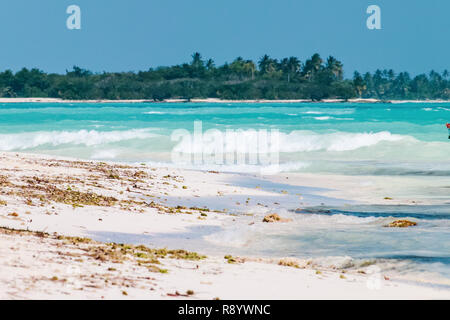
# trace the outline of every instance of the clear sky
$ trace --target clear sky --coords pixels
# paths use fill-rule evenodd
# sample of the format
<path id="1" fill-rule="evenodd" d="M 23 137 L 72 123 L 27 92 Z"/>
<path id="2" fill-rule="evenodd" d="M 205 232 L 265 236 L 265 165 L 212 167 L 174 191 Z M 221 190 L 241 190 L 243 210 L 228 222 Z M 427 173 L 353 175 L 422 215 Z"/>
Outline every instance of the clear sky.
<path id="1" fill-rule="evenodd" d="M 213 58 L 218 65 L 240 56 L 256 60 L 266 53 L 276 58 L 294 55 L 303 61 L 317 51 L 324 57 L 332 55 L 344 62 L 347 77 L 356 69 L 362 72 L 373 71 L 377 68 L 392 68 L 397 71 L 407 70 L 413 74 L 427 72 L 432 69 L 439 71 L 450 68 L 450 0 L 213 0 L 38 0 L 1 0 L 0 5 L 0 70 L 37 67 L 45 71 L 61 73 L 75 65 L 97 72 L 106 71 L 130 71 L 143 70 L 161 65 L 171 65 L 189 61 L 192 53 L 199 50 L 205 58 Z M 66 25 L 66 8 L 73 4 L 80 6 L 82 14 L 82 30 L 67 30 Z M 382 30 L 369 30 L 366 26 L 366 8 L 373 3 L 381 8 Z"/>

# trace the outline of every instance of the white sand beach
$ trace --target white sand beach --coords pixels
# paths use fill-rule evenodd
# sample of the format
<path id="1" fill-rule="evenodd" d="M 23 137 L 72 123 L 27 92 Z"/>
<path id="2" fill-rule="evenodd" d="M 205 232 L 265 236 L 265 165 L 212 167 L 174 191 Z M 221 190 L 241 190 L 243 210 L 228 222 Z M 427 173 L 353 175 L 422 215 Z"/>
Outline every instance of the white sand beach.
<path id="1" fill-rule="evenodd" d="M 408 281 L 389 273 L 374 273 L 370 265 L 347 269 L 332 265 L 320 265 L 309 259 L 228 256 L 228 251 L 203 257 L 205 252 L 175 251 L 185 247 L 181 235 L 190 230 L 214 228 L 232 224 L 262 224 L 260 215 L 241 217 L 222 210 L 209 208 L 210 199 L 240 196 L 245 198 L 281 196 L 256 188 L 248 188 L 231 184 L 233 174 L 195 171 L 77 160 L 15 153 L 0 153 L 0 299 L 114 299 L 118 298 L 145 299 L 270 299 L 450 299 L 450 290 L 437 286 L 422 285 Z M 188 199 L 194 199 L 196 204 L 206 204 L 187 206 Z M 172 236 L 174 240 L 165 244 L 164 239 Z M 133 240 L 132 244 L 117 239 Z M 284 224 L 274 223 L 273 228 Z"/>

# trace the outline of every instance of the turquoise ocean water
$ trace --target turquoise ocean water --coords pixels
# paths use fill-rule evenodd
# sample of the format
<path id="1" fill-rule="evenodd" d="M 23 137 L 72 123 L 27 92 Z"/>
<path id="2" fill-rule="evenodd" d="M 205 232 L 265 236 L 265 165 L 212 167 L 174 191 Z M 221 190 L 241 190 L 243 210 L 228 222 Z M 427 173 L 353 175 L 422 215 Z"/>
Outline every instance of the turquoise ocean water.
<path id="1" fill-rule="evenodd" d="M 224 131 L 228 129 L 278 129 L 281 133 L 280 141 L 281 153 L 280 159 L 286 171 L 322 172 L 351 174 L 400 175 L 406 174 L 425 175 L 450 175 L 450 144 L 445 123 L 450 120 L 450 104 L 270 104 L 187 104 L 0 104 L 0 151 L 21 151 L 79 157 L 78 158 L 129 161 L 170 162 L 170 153 L 177 143 L 169 138 L 173 130 L 182 128 L 192 131 L 196 120 L 202 121 L 204 131 L 213 128 Z M 231 171 L 240 169 L 230 167 Z"/>
<path id="2" fill-rule="evenodd" d="M 0 151 L 14 151 L 55 155 L 89 159 L 170 165 L 173 147 L 183 150 L 186 146 L 170 139 L 171 133 L 177 129 L 194 130 L 194 121 L 202 121 L 203 130 L 216 129 L 223 131 L 230 129 L 277 129 L 280 133 L 280 167 L 283 172 L 299 172 L 358 176 L 371 175 L 383 177 L 395 176 L 424 177 L 447 180 L 450 194 L 450 142 L 445 124 L 450 121 L 450 104 L 415 103 L 389 104 L 304 103 L 300 104 L 144 104 L 0 104 Z M 219 242 L 226 238 L 243 239 L 251 234 L 254 245 L 248 246 L 248 250 L 257 253 L 261 243 L 272 244 L 260 249 L 260 253 L 278 256 L 347 256 L 384 261 L 411 261 L 406 270 L 415 264 L 416 270 L 427 270 L 450 279 L 450 195 L 447 204 L 438 206 L 390 207 L 312 208 L 308 214 L 298 213 L 298 221 L 280 232 L 272 229 L 233 230 L 226 234 L 209 236 Z M 391 231 L 380 227 L 386 217 L 412 217 L 421 222 L 416 229 Z M 225 166 L 211 166 L 207 168 L 248 173 L 250 169 L 246 166 L 229 164 Z M 286 205 L 286 210 L 295 209 Z"/>

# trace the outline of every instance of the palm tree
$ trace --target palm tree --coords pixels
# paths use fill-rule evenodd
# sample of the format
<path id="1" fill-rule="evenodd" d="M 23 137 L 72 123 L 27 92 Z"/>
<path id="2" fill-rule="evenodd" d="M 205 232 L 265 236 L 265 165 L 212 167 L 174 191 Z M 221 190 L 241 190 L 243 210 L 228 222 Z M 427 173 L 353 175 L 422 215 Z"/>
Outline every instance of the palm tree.
<path id="1" fill-rule="evenodd" d="M 395 78 L 395 73 L 391 68 L 389 71 L 388 69 L 387 75 L 390 81 L 393 81 Z"/>
<path id="2" fill-rule="evenodd" d="M 230 64 L 230 68 L 233 72 L 235 74 L 241 79 L 243 74 L 245 73 L 244 66 L 244 60 L 242 57 L 238 57 Z"/>
<path id="3" fill-rule="evenodd" d="M 211 70 L 215 68 L 215 64 L 213 60 L 212 59 L 208 59 L 208 61 L 206 63 L 206 68 L 209 70 Z"/>
<path id="4" fill-rule="evenodd" d="M 442 80 L 442 79 L 441 75 L 437 72 L 433 70 L 432 70 L 429 75 L 431 81 L 437 82 L 441 82 Z"/>
<path id="5" fill-rule="evenodd" d="M 200 53 L 198 52 L 194 52 L 196 53 L 192 54 L 192 60 L 191 65 L 195 68 L 199 68 L 204 66 L 204 62 Z"/>
<path id="6" fill-rule="evenodd" d="M 256 66 L 252 60 L 248 60 L 244 63 L 243 67 L 246 73 L 251 74 L 251 79 L 254 80 L 254 75 L 256 70 Z"/>
<path id="7" fill-rule="evenodd" d="M 196 77 L 200 78 L 204 76 L 205 74 L 205 64 L 200 53 L 199 52 L 195 52 L 192 56 L 191 68 L 190 72 L 192 77 L 196 78 Z"/>
<path id="8" fill-rule="evenodd" d="M 297 73 L 299 70 L 301 65 L 299 59 L 295 57 L 291 57 L 289 58 L 285 58 L 281 61 L 280 65 L 283 72 L 287 74 L 287 81 L 289 84 L 291 77 L 291 75 Z"/>
<path id="9" fill-rule="evenodd" d="M 258 61 L 258 65 L 261 72 L 263 74 L 267 73 L 268 67 L 272 59 L 266 54 Z"/>
<path id="10" fill-rule="evenodd" d="M 354 74 L 353 80 L 353 84 L 355 88 L 358 93 L 358 96 L 361 97 L 363 92 L 367 88 L 365 83 L 364 80 L 359 72 L 355 71 Z"/>
<path id="11" fill-rule="evenodd" d="M 262 74 L 270 73 L 276 71 L 278 63 L 276 59 L 274 59 L 270 58 L 266 53 L 258 62 L 259 68 Z"/>
<path id="12" fill-rule="evenodd" d="M 409 84 L 411 80 L 409 73 L 405 72 L 400 72 L 394 81 L 393 85 L 393 89 L 392 89 L 395 95 L 400 98 L 403 99 L 407 98 L 407 96 L 409 92 Z"/>
<path id="13" fill-rule="evenodd" d="M 336 79 L 341 80 L 343 79 L 343 64 L 332 56 L 329 56 L 327 60 L 326 67 L 335 77 Z"/>
<path id="14" fill-rule="evenodd" d="M 289 69 L 288 77 L 288 82 L 290 82 L 290 80 L 291 74 L 295 74 L 299 72 L 301 65 L 301 63 L 300 61 L 297 57 L 293 57 L 293 56 L 288 59 L 288 71 Z"/>
<path id="15" fill-rule="evenodd" d="M 305 62 L 305 65 L 303 70 L 303 74 L 308 78 L 310 78 L 323 67 L 322 66 L 323 61 L 319 54 L 315 53 L 312 57 Z"/>

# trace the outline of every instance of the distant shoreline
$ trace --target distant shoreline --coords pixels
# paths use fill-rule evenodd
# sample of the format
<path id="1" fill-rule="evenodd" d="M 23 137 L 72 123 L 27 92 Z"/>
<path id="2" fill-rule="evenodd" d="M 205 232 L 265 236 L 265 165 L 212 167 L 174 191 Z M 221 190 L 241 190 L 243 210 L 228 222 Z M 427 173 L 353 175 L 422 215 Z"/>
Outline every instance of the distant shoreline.
<path id="1" fill-rule="evenodd" d="M 195 99 L 166 99 L 161 101 L 157 101 L 149 99 L 119 100 L 109 100 L 105 99 L 93 100 L 65 100 L 57 98 L 0 98 L 0 103 L 77 103 L 189 103 L 187 102 L 194 103 L 390 103 L 394 104 L 409 103 L 450 103 L 450 100 L 390 100 L 368 99 L 350 99 L 346 100 L 342 99 L 327 99 L 316 101 L 305 99 L 272 100 L 255 99 L 249 100 L 224 100 L 215 98 Z"/>

